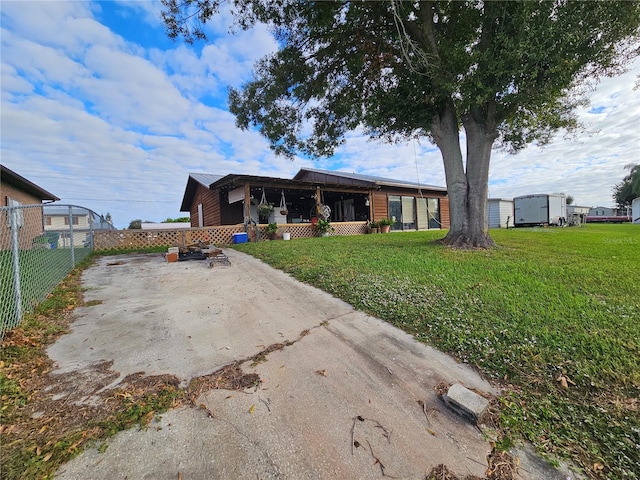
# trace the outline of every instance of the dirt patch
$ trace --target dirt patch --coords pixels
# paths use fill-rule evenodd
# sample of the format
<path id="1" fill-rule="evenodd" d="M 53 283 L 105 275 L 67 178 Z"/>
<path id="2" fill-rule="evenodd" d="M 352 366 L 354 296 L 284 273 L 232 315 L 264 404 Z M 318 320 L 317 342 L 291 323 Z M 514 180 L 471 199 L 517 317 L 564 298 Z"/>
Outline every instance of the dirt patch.
<path id="1" fill-rule="evenodd" d="M 494 450 L 487 458 L 488 465 L 485 478 L 472 475 L 464 477 L 459 477 L 444 464 L 437 465 L 430 470 L 426 477 L 427 480 L 514 480 L 517 476 L 517 470 L 515 461 L 509 453 L 501 451 L 499 452 Z"/>
<path id="2" fill-rule="evenodd" d="M 260 378 L 256 373 L 248 374 L 244 373 L 240 366 L 242 362 L 235 362 L 210 374 L 194 378 L 190 383 L 187 389 L 187 394 L 189 399 L 193 405 L 197 405 L 197 399 L 204 392 L 217 389 L 240 390 L 257 387 L 260 383 Z"/>

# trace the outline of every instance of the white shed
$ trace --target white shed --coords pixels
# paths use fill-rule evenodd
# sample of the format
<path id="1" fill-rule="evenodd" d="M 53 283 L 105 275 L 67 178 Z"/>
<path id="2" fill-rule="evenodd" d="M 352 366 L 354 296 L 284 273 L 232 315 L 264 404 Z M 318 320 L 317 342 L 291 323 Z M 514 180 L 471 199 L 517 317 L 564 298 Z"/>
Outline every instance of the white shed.
<path id="1" fill-rule="evenodd" d="M 632 200 L 632 222 L 635 224 L 640 224 L 640 197 L 638 197 Z"/>
<path id="2" fill-rule="evenodd" d="M 489 198 L 487 206 L 488 224 L 489 228 L 506 228 L 513 227 L 514 225 L 513 200 L 498 198 Z"/>

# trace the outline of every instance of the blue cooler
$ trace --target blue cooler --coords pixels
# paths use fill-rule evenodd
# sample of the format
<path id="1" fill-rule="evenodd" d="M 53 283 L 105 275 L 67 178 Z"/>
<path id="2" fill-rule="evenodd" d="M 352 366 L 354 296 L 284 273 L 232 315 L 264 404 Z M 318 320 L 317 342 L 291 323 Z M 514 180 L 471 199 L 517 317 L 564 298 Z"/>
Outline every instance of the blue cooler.
<path id="1" fill-rule="evenodd" d="M 248 241 L 248 234 L 245 232 L 241 233 L 234 233 L 233 236 L 233 244 L 247 243 Z"/>

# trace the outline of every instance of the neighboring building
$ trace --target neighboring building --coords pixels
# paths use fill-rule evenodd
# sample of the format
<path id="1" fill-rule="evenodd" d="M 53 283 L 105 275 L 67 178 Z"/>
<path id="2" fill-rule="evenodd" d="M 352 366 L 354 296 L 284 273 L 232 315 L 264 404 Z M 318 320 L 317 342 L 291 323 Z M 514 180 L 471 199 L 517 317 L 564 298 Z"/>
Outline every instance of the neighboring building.
<path id="1" fill-rule="evenodd" d="M 606 207 L 598 206 L 590 209 L 586 221 L 589 223 L 605 223 L 603 222 L 618 223 L 627 222 L 631 221 L 631 213 L 629 208 L 623 208 L 625 209 Z"/>
<path id="2" fill-rule="evenodd" d="M 590 211 L 590 207 L 586 206 L 568 205 L 566 206 L 567 212 L 567 220 L 570 225 L 576 225 L 585 223 Z"/>
<path id="3" fill-rule="evenodd" d="M 46 201 L 53 202 L 61 199 L 4 166 L 0 164 L 0 190 L 1 206 L 39 205 Z M 19 226 L 18 240 L 20 248 L 32 248 L 35 238 L 43 234 L 44 229 L 42 208 L 27 208 L 23 209 L 15 209 L 14 223 Z M 9 231 L 11 222 L 5 211 L 0 213 L 0 228 L 8 230 L 0 235 L 0 249 L 4 250 L 10 248 L 11 240 L 11 235 Z"/>
<path id="4" fill-rule="evenodd" d="M 589 217 L 602 216 L 606 217 L 617 216 L 619 209 L 615 208 L 599 206 L 597 207 L 593 207 L 589 209 L 588 215 Z"/>
<path id="5" fill-rule="evenodd" d="M 446 188 L 372 176 L 304 168 L 300 170 L 293 179 L 287 179 L 237 174 L 215 175 L 190 173 L 180 211 L 190 212 L 191 227 L 199 227 L 242 224 L 249 217 L 257 223 L 311 223 L 316 215 L 318 203 L 331 208 L 331 222 L 365 221 L 391 217 L 395 222 L 391 230 L 419 230 L 439 228 L 449 228 L 449 201 Z M 257 207 L 261 202 L 263 194 L 267 203 L 274 204 L 274 212 L 267 218 L 259 216 Z M 286 206 L 284 215 L 279 212 L 283 198 Z"/>
<path id="6" fill-rule="evenodd" d="M 187 229 L 191 228 L 191 224 L 188 222 L 182 222 L 160 223 L 154 223 L 144 222 L 140 224 L 142 230 L 166 230 L 183 229 Z"/>
<path id="7" fill-rule="evenodd" d="M 497 198 L 489 198 L 487 204 L 488 228 L 508 228 L 514 226 L 513 215 L 513 200 Z"/>
<path id="8" fill-rule="evenodd" d="M 91 211 L 84 208 L 52 205 L 44 207 L 44 227 L 46 232 L 58 232 L 59 234 L 55 241 L 50 242 L 53 247 L 68 248 L 72 245 L 76 247 L 82 246 L 87 239 L 92 229 L 93 217 Z"/>

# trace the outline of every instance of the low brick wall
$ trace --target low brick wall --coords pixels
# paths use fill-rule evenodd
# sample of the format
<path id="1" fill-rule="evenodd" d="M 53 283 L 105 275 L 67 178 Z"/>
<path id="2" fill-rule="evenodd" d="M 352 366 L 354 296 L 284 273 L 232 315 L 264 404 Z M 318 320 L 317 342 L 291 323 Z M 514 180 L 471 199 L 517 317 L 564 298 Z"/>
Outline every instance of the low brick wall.
<path id="1" fill-rule="evenodd" d="M 127 230 L 95 231 L 94 236 L 94 247 L 95 251 L 114 249 L 126 249 L 183 245 L 191 244 L 201 241 L 208 244 L 221 245 L 228 245 L 233 243 L 233 234 L 245 232 L 244 224 L 222 226 L 186 229 L 146 230 Z M 331 224 L 335 230 L 332 234 L 342 236 L 365 234 L 367 222 L 340 222 Z M 313 237 L 318 236 L 311 224 L 283 224 L 279 228 L 280 232 L 289 232 L 292 239 Z M 266 238 L 266 225 L 258 225 L 261 240 Z M 254 228 L 249 228 L 249 237 L 251 241 L 255 241 L 257 236 Z"/>

